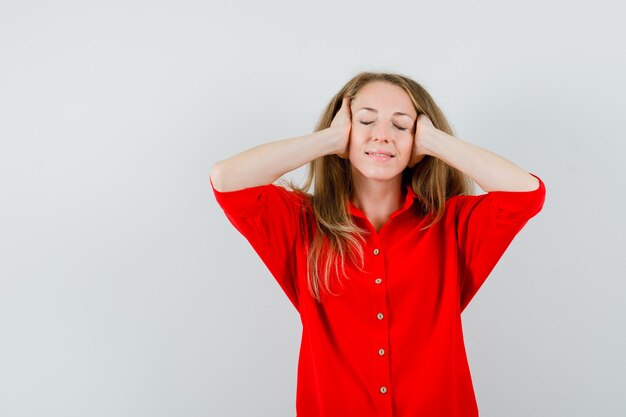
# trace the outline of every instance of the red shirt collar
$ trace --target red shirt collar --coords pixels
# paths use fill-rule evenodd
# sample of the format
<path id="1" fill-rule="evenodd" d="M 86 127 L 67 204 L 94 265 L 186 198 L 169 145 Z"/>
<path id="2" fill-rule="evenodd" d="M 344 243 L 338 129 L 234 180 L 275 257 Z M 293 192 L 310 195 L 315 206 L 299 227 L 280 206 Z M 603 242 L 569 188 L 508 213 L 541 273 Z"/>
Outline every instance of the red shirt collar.
<path id="1" fill-rule="evenodd" d="M 412 205 L 413 201 L 417 196 L 410 185 L 405 185 L 406 193 L 405 200 L 403 206 L 392 214 L 390 218 L 395 216 L 403 212 L 408 209 Z M 349 211 L 349 213 L 355 216 L 360 217 L 366 218 L 365 214 L 357 207 L 351 202 L 349 198 L 346 198 L 347 202 Z"/>

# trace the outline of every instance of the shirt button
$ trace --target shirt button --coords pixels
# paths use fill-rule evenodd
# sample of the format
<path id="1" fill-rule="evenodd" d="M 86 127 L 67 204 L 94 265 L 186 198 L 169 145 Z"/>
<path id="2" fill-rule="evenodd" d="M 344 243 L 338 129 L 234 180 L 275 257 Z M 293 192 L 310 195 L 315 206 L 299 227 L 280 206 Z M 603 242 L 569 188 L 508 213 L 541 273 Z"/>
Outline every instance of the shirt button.
<path id="1" fill-rule="evenodd" d="M 378 352 L 380 356 L 383 356 L 385 354 L 385 350 L 382 348 L 378 350 L 380 351 Z"/>
<path id="2" fill-rule="evenodd" d="M 381 386 L 380 388 L 380 392 L 384 394 L 385 393 L 387 392 L 387 388 L 385 386 Z"/>
<path id="3" fill-rule="evenodd" d="M 381 278 L 377 278 L 375 281 L 376 284 L 380 284 L 382 281 L 382 279 Z"/>
<path id="4" fill-rule="evenodd" d="M 380 254 L 378 253 L 380 252 L 378 248 L 377 248 L 373 250 L 373 254 L 376 255 Z"/>
<path id="5" fill-rule="evenodd" d="M 378 313 L 377 316 L 378 319 L 381 320 L 383 319 L 384 315 L 382 313 Z"/>

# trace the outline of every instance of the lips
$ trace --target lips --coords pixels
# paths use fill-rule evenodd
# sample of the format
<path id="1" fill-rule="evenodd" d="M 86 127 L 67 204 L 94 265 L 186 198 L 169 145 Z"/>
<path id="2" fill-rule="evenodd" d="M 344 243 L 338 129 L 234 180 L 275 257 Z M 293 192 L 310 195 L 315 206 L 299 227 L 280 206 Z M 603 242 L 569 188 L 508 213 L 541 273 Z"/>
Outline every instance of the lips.
<path id="1" fill-rule="evenodd" d="M 394 155 L 390 152 L 382 150 L 374 150 L 370 151 L 366 151 L 365 153 L 369 155 L 370 154 L 382 154 L 387 155 L 391 157 L 394 157 Z"/>
<path id="2" fill-rule="evenodd" d="M 384 154 L 385 155 L 381 155 L 372 153 L 367 153 L 368 158 L 369 158 L 374 161 L 379 161 L 377 162 L 383 163 L 387 161 L 389 161 L 394 158 L 393 156 Z"/>

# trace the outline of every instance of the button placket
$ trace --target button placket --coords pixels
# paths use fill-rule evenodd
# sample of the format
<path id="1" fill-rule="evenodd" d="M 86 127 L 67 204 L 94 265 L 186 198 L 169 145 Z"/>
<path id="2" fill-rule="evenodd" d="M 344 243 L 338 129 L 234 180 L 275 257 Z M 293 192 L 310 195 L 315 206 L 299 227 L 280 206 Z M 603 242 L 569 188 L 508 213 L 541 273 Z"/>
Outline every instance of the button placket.
<path id="1" fill-rule="evenodd" d="M 385 309 L 387 308 L 386 286 L 381 286 L 385 272 L 384 269 L 384 259 L 373 261 L 375 271 L 378 275 L 373 282 L 376 285 L 380 287 L 381 292 L 376 292 L 380 298 L 379 308 L 382 310 L 375 312 L 377 321 L 382 321 L 386 319 L 386 313 Z M 383 371 L 379 375 L 381 385 L 378 386 L 379 395 L 389 398 L 385 395 L 389 389 L 389 364 L 383 342 L 376 351 L 376 353 L 381 359 L 380 370 Z M 389 327 L 388 325 L 381 328 L 381 342 L 387 340 L 389 336 Z M 377 256 L 381 254 L 379 246 L 372 249 L 372 255 Z"/>
<path id="2" fill-rule="evenodd" d="M 384 258 L 381 253 L 380 241 L 375 238 L 371 250 L 372 273 L 375 274 L 370 284 L 377 289 L 372 294 L 376 302 L 372 306 L 376 309 L 371 314 L 372 319 L 380 323 L 380 327 L 376 326 L 378 330 L 376 332 L 377 347 L 374 347 L 374 354 L 380 359 L 380 363 L 375 367 L 376 371 L 376 378 L 378 381 L 378 386 L 373 387 L 384 403 L 386 407 L 391 407 L 391 398 L 387 394 L 389 390 L 390 375 L 389 362 L 386 348 L 389 338 L 389 325 L 384 323 L 388 319 L 387 286 L 383 285 L 383 280 L 386 275 Z"/>

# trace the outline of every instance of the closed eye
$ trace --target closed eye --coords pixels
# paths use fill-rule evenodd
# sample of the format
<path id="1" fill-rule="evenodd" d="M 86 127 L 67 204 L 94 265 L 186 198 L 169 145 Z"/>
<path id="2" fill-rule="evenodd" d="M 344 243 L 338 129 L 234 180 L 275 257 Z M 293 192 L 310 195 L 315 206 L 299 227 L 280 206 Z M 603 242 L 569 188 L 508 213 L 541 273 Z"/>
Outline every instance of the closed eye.
<path id="1" fill-rule="evenodd" d="M 393 126 L 402 131 L 406 131 L 408 129 L 406 128 L 402 128 L 398 126 L 395 125 Z M 360 123 L 363 125 L 368 125 L 372 123 L 374 122 L 368 122 L 366 123 L 362 121 Z"/>

